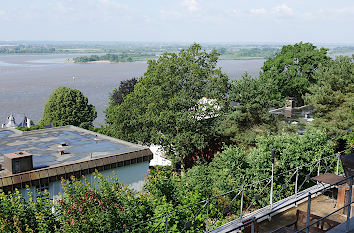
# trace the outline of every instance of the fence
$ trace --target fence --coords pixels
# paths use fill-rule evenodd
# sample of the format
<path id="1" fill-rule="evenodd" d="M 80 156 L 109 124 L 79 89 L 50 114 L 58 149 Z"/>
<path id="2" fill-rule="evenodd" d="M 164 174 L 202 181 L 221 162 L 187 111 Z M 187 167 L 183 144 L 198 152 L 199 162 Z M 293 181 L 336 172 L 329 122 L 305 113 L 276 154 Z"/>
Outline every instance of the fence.
<path id="1" fill-rule="evenodd" d="M 266 215 L 270 216 L 272 214 L 280 211 L 283 209 L 293 205 L 298 201 L 307 200 L 307 209 L 306 226 L 296 231 L 296 233 L 304 232 L 308 233 L 310 231 L 310 227 L 319 223 L 330 216 L 346 208 L 347 208 L 346 215 L 345 228 L 345 232 L 349 232 L 351 230 L 350 228 L 351 206 L 354 202 L 352 197 L 353 191 L 352 189 L 353 185 L 354 174 L 353 176 L 347 177 L 340 181 L 334 184 L 326 186 L 319 190 L 312 192 L 308 192 L 307 197 L 304 197 L 297 199 L 278 209 L 275 209 L 268 213 Z M 310 223 L 311 207 L 312 201 L 312 197 L 319 193 L 323 193 L 328 190 L 344 183 L 349 184 L 349 193 L 347 197 L 346 203 L 343 207 L 339 208 L 325 216 L 318 219 Z M 243 229 L 247 227 L 251 226 L 251 233 L 255 233 L 255 223 L 259 220 L 266 216 L 264 215 L 257 218 L 252 219 L 248 222 L 225 232 L 225 233 L 232 232 Z M 278 229 L 271 232 L 278 232 L 279 228 Z"/>
<path id="2" fill-rule="evenodd" d="M 241 223 L 237 228 L 232 230 L 241 229 L 249 224 L 254 225 L 254 221 L 259 220 L 259 217 L 246 224 L 242 224 L 242 221 L 246 215 L 265 207 L 269 205 L 270 209 L 266 215 L 272 216 L 268 213 L 274 213 L 286 207 L 290 209 L 289 201 L 283 205 L 274 206 L 274 204 L 285 198 L 290 198 L 291 205 L 296 205 L 304 199 L 304 197 L 298 197 L 299 192 L 304 190 L 314 185 L 310 178 L 333 170 L 337 175 L 341 171 L 340 156 L 344 151 L 337 153 L 303 165 L 287 171 L 274 175 L 274 161 L 272 167 L 272 175 L 264 179 L 238 188 L 222 194 L 211 197 L 201 201 L 147 220 L 118 230 L 115 232 L 209 232 L 218 227 L 229 222 L 237 220 Z"/>

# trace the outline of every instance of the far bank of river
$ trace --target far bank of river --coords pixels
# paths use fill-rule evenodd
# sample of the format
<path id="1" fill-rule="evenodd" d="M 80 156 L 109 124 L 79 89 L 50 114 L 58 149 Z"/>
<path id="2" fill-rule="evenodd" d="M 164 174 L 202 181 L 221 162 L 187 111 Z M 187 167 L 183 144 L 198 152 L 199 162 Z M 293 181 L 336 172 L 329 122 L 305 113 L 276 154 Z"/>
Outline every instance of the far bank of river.
<path id="1" fill-rule="evenodd" d="M 41 118 L 43 107 L 49 96 L 58 86 L 65 86 L 81 90 L 88 98 L 90 103 L 96 106 L 98 116 L 95 121 L 95 125 L 103 124 L 105 121 L 104 111 L 107 106 L 109 94 L 119 85 L 120 81 L 135 77 L 141 77 L 146 70 L 147 66 L 146 62 L 97 63 L 87 64 L 70 63 L 64 62 L 67 59 L 71 59 L 78 54 L 50 54 L 46 55 L 0 55 L 0 124 L 5 122 L 7 116 L 12 113 L 21 114 L 25 114 L 36 122 Z M 257 76 L 264 61 L 262 58 L 257 60 L 220 60 L 218 64 L 230 79 L 237 79 L 246 71 L 253 76 Z"/>

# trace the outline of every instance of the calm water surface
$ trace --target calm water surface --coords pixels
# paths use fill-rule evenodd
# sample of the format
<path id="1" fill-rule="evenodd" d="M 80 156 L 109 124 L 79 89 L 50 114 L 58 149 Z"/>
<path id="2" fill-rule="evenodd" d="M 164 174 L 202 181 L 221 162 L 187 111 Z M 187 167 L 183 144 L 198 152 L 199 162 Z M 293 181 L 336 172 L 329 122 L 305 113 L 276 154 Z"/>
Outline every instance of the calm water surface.
<path id="1" fill-rule="evenodd" d="M 66 54 L 62 55 L 55 54 L 51 55 L 0 55 L 0 124 L 5 122 L 8 115 L 12 113 L 21 114 L 25 114 L 36 122 L 40 119 L 43 109 L 45 103 L 48 99 L 50 94 L 59 86 L 64 86 L 79 89 L 88 97 L 90 103 L 96 106 L 98 116 L 95 121 L 95 125 L 103 124 L 105 121 L 104 111 L 107 106 L 110 93 L 119 85 L 120 81 L 135 77 L 140 77 L 146 70 L 147 66 L 146 62 L 120 63 L 109 64 L 105 63 L 95 64 L 82 64 L 64 63 L 65 59 L 72 58 L 79 55 Z M 263 64 L 264 60 L 223 60 L 218 63 L 230 79 L 237 79 L 246 71 L 253 76 L 258 76 L 260 69 Z"/>

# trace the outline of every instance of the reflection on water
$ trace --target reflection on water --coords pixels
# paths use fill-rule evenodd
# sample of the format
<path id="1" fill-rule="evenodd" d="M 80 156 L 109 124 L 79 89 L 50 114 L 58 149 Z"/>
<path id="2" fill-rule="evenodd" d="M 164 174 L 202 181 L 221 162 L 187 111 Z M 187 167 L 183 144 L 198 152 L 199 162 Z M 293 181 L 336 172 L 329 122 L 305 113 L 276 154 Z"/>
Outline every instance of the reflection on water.
<path id="1" fill-rule="evenodd" d="M 65 59 L 61 58 L 50 58 L 48 59 L 29 60 L 28 62 L 31 63 L 47 63 L 51 64 L 56 63 L 64 63 L 65 61 Z"/>
<path id="2" fill-rule="evenodd" d="M 11 63 L 5 62 L 0 60 L 0 67 L 16 67 L 20 68 L 25 67 L 34 67 L 34 65 L 28 64 L 23 64 Z"/>
<path id="3" fill-rule="evenodd" d="M 18 64 L 8 63 L 0 60 L 0 66 L 20 66 L 20 64 Z"/>
<path id="4" fill-rule="evenodd" d="M 0 55 L 0 124 L 5 122 L 7 116 L 12 113 L 23 113 L 36 122 L 40 119 L 44 105 L 52 91 L 61 86 L 65 86 L 81 90 L 88 98 L 90 103 L 96 106 L 98 116 L 95 121 L 95 125 L 103 124 L 105 120 L 104 111 L 108 103 L 109 94 L 119 85 L 120 81 L 135 77 L 141 77 L 146 70 L 147 66 L 146 62 L 120 63 L 108 64 L 110 63 L 82 64 L 66 63 L 65 60 L 82 55 L 74 54 L 52 54 L 48 55 Z M 246 71 L 253 76 L 258 76 L 260 68 L 263 64 L 264 60 L 222 60 L 218 64 L 227 75 L 232 79 L 237 79 Z"/>

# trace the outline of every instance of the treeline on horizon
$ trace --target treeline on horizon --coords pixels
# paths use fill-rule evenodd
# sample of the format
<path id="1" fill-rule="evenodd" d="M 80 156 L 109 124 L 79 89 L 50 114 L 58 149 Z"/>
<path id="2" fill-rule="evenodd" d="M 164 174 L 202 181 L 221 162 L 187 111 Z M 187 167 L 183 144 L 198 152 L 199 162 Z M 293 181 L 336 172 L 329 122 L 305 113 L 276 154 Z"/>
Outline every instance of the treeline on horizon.
<path id="1" fill-rule="evenodd" d="M 274 163 L 275 180 L 273 202 L 293 194 L 295 186 L 293 172 L 285 172 L 306 164 L 312 164 L 321 159 L 321 172 L 335 172 L 337 157 L 332 155 L 340 151 L 354 152 L 354 57 L 343 56 L 332 59 L 328 54 L 328 49 L 301 42 L 297 44 L 284 46 L 275 55 L 265 61 L 258 78 L 245 73 L 240 80 L 231 81 L 216 64 L 221 54 L 216 50 L 206 51 L 197 43 L 176 53 L 165 53 L 155 60 L 149 60 L 147 70 L 142 77 L 123 81 L 112 93 L 106 111 L 106 124 L 95 128 L 92 123 L 97 115 L 95 108 L 79 90 L 64 87 L 60 87 L 53 92 L 45 105 L 40 125 L 32 128 L 37 129 L 49 124 L 54 126 L 73 125 L 92 130 L 110 136 L 136 143 L 161 145 L 167 157 L 172 161 L 173 165 L 166 167 L 156 167 L 150 170 L 142 192 L 136 193 L 120 183 L 118 179 L 108 181 L 97 173 L 94 185 L 74 177 L 69 181 L 63 181 L 64 192 L 59 202 L 54 203 L 47 196 L 26 201 L 19 191 L 9 195 L 0 192 L 0 224 L 6 232 L 30 231 L 41 232 L 113 232 L 140 222 L 150 221 L 127 230 L 133 232 L 162 232 L 166 229 L 165 220 L 167 215 L 169 232 L 179 232 L 187 226 L 182 220 L 194 219 L 188 232 L 198 232 L 206 227 L 206 214 L 214 228 L 239 217 L 241 201 L 232 190 L 254 183 L 250 188 L 244 190 L 244 207 L 250 205 L 254 210 L 268 205 L 270 188 L 261 181 L 270 177 L 272 169 L 272 150 L 275 154 Z M 309 104 L 315 107 L 314 121 L 309 124 L 300 120 L 298 125 L 289 124 L 269 113 L 270 109 L 284 106 L 288 97 L 294 97 L 299 105 Z M 308 179 L 312 174 L 317 174 L 317 166 L 304 166 L 298 174 L 299 192 L 314 184 Z M 197 204 L 187 208 L 182 208 L 209 199 L 209 212 L 199 211 L 201 206 Z M 299 135 L 300 126 L 306 129 L 303 135 Z M 56 210 L 54 215 L 51 208 Z"/>
<path id="2" fill-rule="evenodd" d="M 189 47 L 185 44 L 163 43 L 164 44 L 155 43 L 116 43 L 112 42 L 100 43 L 96 43 L 92 42 L 88 43 L 81 42 L 53 43 L 32 43 L 16 44 L 12 42 L 5 45 L 3 41 L 0 45 L 0 54 L 27 54 L 38 53 L 42 54 L 51 53 L 61 54 L 72 53 L 100 53 L 113 54 L 117 53 L 122 54 L 130 54 L 133 60 L 143 60 L 154 59 L 154 56 L 157 56 L 164 52 L 177 52 L 182 49 Z M 221 54 L 220 59 L 227 60 L 250 59 L 267 59 L 274 56 L 278 52 L 280 51 L 281 45 L 261 44 L 231 44 L 215 43 L 217 44 L 205 44 L 204 46 L 206 50 L 210 51 L 216 49 Z M 338 46 L 328 50 L 332 54 L 341 54 L 354 53 L 354 46 Z"/>
<path id="3" fill-rule="evenodd" d="M 261 48 L 246 48 L 232 49 L 234 50 L 223 48 L 223 47 L 217 50 L 221 53 L 220 59 L 228 60 L 239 59 L 267 59 L 272 57 L 281 50 L 280 49 L 280 48 L 267 47 Z"/>
<path id="4" fill-rule="evenodd" d="M 118 62 L 132 62 L 138 60 L 142 60 L 153 57 L 152 55 L 148 54 L 127 54 L 125 53 L 121 54 L 107 54 L 99 56 L 99 55 L 84 56 L 72 58 L 75 63 L 85 63 L 97 61 L 101 61 Z"/>

